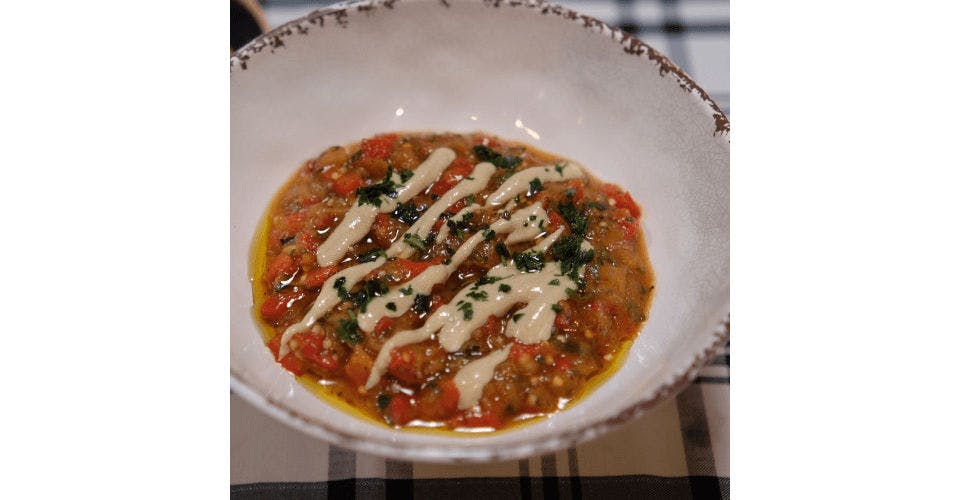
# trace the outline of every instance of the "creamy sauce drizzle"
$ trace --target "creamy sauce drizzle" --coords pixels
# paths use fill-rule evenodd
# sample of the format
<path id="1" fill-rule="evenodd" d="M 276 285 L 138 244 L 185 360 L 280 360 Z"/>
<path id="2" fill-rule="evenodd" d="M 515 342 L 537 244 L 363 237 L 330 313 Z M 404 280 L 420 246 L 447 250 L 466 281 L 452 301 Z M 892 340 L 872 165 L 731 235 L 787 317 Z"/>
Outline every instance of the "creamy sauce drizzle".
<path id="1" fill-rule="evenodd" d="M 486 200 L 486 207 L 494 207 L 505 204 L 521 193 L 527 193 L 530 187 L 530 182 L 538 178 L 542 183 L 562 181 L 582 177 L 584 175 L 580 166 L 572 162 L 567 162 L 565 166 L 536 166 L 515 173 L 502 184 L 497 191 L 491 194 Z"/>
<path id="2" fill-rule="evenodd" d="M 451 258 L 449 264 L 440 264 L 429 267 L 416 277 L 400 286 L 390 290 L 385 294 L 370 301 L 367 306 L 367 311 L 359 315 L 357 319 L 359 328 L 367 332 L 372 331 L 379 320 L 385 317 L 400 317 L 413 305 L 416 294 L 429 295 L 434 285 L 445 282 L 449 277 L 470 255 L 484 238 L 483 232 L 478 232 L 465 241 Z M 489 226 L 496 233 L 509 232 L 508 241 L 531 241 L 541 234 L 536 222 L 530 221 L 531 216 L 541 221 L 546 218 L 546 213 L 539 202 L 514 213 L 510 220 L 499 219 Z M 388 308 L 386 304 L 393 304 L 393 310 Z"/>
<path id="3" fill-rule="evenodd" d="M 453 380 L 459 390 L 458 409 L 468 409 L 477 404 L 481 398 L 483 389 L 492 378 L 496 367 L 508 358 L 512 344 L 493 352 L 482 358 L 469 363 L 458 371 Z"/>
<path id="4" fill-rule="evenodd" d="M 567 289 L 577 290 L 577 283 L 568 276 L 562 274 L 559 262 L 547 262 L 540 272 L 521 272 L 511 260 L 494 267 L 486 275 L 496 281 L 482 285 L 474 285 L 463 289 L 447 304 L 440 307 L 427 320 L 421 328 L 397 333 L 384 344 L 375 361 L 366 385 L 367 390 L 377 384 L 389 364 L 391 351 L 396 348 L 426 340 L 436 333 L 440 345 L 448 352 L 457 352 L 469 337 L 471 332 L 482 326 L 490 316 L 501 316 L 518 303 L 528 304 L 515 313 L 507 323 L 506 335 L 526 344 L 538 343 L 549 339 L 556 313 L 551 306 L 567 297 Z M 487 300 L 473 300 L 469 294 L 483 295 Z M 586 241 L 580 247 L 585 250 L 592 247 Z M 465 305 L 469 303 L 471 312 L 467 315 Z M 549 239 L 555 240 L 558 230 Z"/>
<path id="5" fill-rule="evenodd" d="M 519 303 L 527 303 L 507 321 L 506 335 L 526 344 L 539 343 L 549 338 L 556 314 L 551 306 L 566 298 L 566 289 L 576 289 L 576 281 L 560 273 L 560 263 L 548 261 L 540 272 L 521 272 L 511 260 L 492 268 L 486 275 L 495 282 L 463 288 L 451 301 L 432 314 L 421 328 L 398 332 L 385 342 L 378 354 L 366 384 L 368 390 L 377 384 L 388 366 L 393 349 L 426 340 L 436 333 L 441 346 L 448 352 L 458 351 L 471 333 L 485 323 L 490 316 L 500 316 Z M 351 247 L 369 232 L 378 213 L 391 213 L 399 203 L 408 201 L 431 185 L 457 156 L 450 148 L 437 148 L 414 172 L 412 177 L 404 184 L 396 173 L 391 178 L 398 186 L 395 197 L 380 196 L 381 206 L 355 203 L 325 241 L 317 248 L 316 255 L 320 267 L 338 263 Z M 443 282 L 468 258 L 485 236 L 483 230 L 468 238 L 450 259 L 449 263 L 431 266 L 415 278 L 371 301 L 357 319 L 360 329 L 370 333 L 382 317 L 401 317 L 412 305 L 417 294 L 429 295 L 433 286 Z M 385 263 L 383 256 L 372 262 L 357 265 L 338 272 L 327 280 L 307 314 L 298 322 L 288 327 L 281 337 L 280 358 L 290 352 L 288 342 L 296 333 L 306 330 L 341 301 L 333 284 L 339 278 L 345 278 L 344 288 L 349 289 L 368 273 Z M 516 172 L 485 200 L 486 207 L 506 206 L 508 213 L 516 206 L 516 196 L 529 190 L 534 180 L 544 183 L 583 177 L 582 168 L 574 162 L 556 166 L 538 166 Z M 425 239 L 442 213 L 459 200 L 484 190 L 496 169 L 491 163 L 483 162 L 428 209 L 405 233 Z M 458 409 L 467 409 L 477 404 L 487 383 L 492 379 L 496 366 L 506 360 L 511 349 L 508 345 L 464 366 L 453 378 L 459 391 Z M 489 226 L 496 233 L 508 233 L 507 244 L 533 240 L 542 234 L 547 215 L 539 202 L 511 214 L 510 219 L 499 219 Z M 415 251 L 400 238 L 386 251 L 387 255 L 407 257 Z M 563 229 L 553 232 L 532 248 L 537 251 L 546 251 L 560 237 Z M 480 207 L 471 203 L 450 219 L 459 221 Z M 438 238 L 445 238 L 450 232 L 445 224 L 439 229 Z M 471 300 L 471 295 L 484 297 L 484 300 Z"/>
<path id="6" fill-rule="evenodd" d="M 381 205 L 377 207 L 371 204 L 359 205 L 357 201 L 329 236 L 317 249 L 316 254 L 319 266 L 328 266 L 339 262 L 350 248 L 368 233 L 378 213 L 388 213 L 393 211 L 398 203 L 407 201 L 428 187 L 456 157 L 455 151 L 443 147 L 437 149 L 413 172 L 413 176 L 397 188 L 395 198 L 381 196 Z M 400 184 L 400 177 L 395 173 L 392 178 L 395 183 Z"/>
<path id="7" fill-rule="evenodd" d="M 463 179 L 434 203 L 429 208 L 405 233 L 415 235 L 422 239 L 426 239 L 432 228 L 443 212 L 459 200 L 485 189 L 492 175 L 496 171 L 496 167 L 490 163 L 484 162 L 476 165 L 471 174 Z M 414 253 L 415 249 L 404 242 L 401 236 L 386 252 L 388 256 L 408 257 Z"/>
<path id="8" fill-rule="evenodd" d="M 341 277 L 345 279 L 343 286 L 347 290 L 354 286 L 363 276 L 385 263 L 385 259 L 381 257 L 374 261 L 357 265 L 338 272 L 327 279 L 324 283 L 319 294 L 313 303 L 310 309 L 302 319 L 296 323 L 289 326 L 282 334 L 278 357 L 282 359 L 290 350 L 288 343 L 294 334 L 307 330 L 322 316 L 326 314 L 341 301 L 333 284 Z"/>

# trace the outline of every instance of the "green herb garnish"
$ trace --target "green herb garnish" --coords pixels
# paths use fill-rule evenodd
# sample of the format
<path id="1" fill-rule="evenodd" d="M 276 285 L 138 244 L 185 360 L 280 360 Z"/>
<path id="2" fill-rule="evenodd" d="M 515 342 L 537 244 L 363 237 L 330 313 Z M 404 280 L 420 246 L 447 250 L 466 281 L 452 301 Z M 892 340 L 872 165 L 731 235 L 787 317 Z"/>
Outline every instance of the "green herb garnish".
<path id="1" fill-rule="evenodd" d="M 496 252 L 505 260 L 510 258 L 510 253 L 506 246 L 503 242 L 498 242 L 495 246 Z"/>
<path id="2" fill-rule="evenodd" d="M 502 155 L 489 147 L 481 145 L 478 145 L 473 148 L 474 154 L 479 160 L 489 162 L 501 169 L 506 169 L 510 175 L 523 160 L 519 157 L 507 155 Z"/>
<path id="3" fill-rule="evenodd" d="M 529 182 L 529 189 L 527 195 L 529 198 L 540 192 L 544 189 L 541 179 L 537 177 Z"/>
<path id="4" fill-rule="evenodd" d="M 514 323 L 515 323 L 519 322 L 520 318 L 525 315 L 522 313 L 517 314 L 513 315 L 512 319 Z"/>
<path id="5" fill-rule="evenodd" d="M 546 262 L 544 254 L 545 253 L 537 251 L 531 250 L 525 252 L 514 254 L 513 259 L 516 267 L 523 272 L 533 272 L 542 270 Z"/>
<path id="6" fill-rule="evenodd" d="M 559 204 L 558 206 L 558 210 L 563 218 L 570 224 L 572 232 L 577 235 L 584 236 L 587 229 L 588 219 L 583 210 L 578 210 L 572 202 L 567 201 Z"/>
<path id="7" fill-rule="evenodd" d="M 472 319 L 473 315 L 472 302 L 464 302 L 458 306 L 456 309 L 462 311 L 464 318 L 468 321 Z"/>
<path id="8" fill-rule="evenodd" d="M 397 307 L 395 303 L 393 302 L 388 302 L 385 306 L 388 310 L 393 311 L 397 311 Z"/>
<path id="9" fill-rule="evenodd" d="M 358 198 L 358 205 L 369 204 L 379 207 L 382 203 L 381 196 L 385 195 L 391 197 L 396 197 L 397 184 L 392 179 L 392 167 L 388 167 L 386 175 L 384 179 L 378 183 L 358 188 L 356 191 Z"/>
<path id="10" fill-rule="evenodd" d="M 430 296 L 427 295 L 417 294 L 414 299 L 413 307 L 412 307 L 415 312 L 422 314 L 429 312 L 430 306 Z"/>
<path id="11" fill-rule="evenodd" d="M 551 305 L 551 309 L 556 313 L 560 313 L 562 311 L 562 307 L 557 303 L 555 303 Z"/>
<path id="12" fill-rule="evenodd" d="M 336 329 L 337 334 L 339 339 L 345 343 L 356 344 L 362 340 L 362 336 L 359 332 L 355 314 L 351 311 L 348 311 L 349 319 L 345 319 L 340 321 Z"/>
<path id="13" fill-rule="evenodd" d="M 500 284 L 498 288 L 499 291 L 503 293 L 507 293 L 511 291 L 511 286 L 506 284 Z"/>
<path id="14" fill-rule="evenodd" d="M 406 233 L 403 237 L 404 243 L 413 248 L 423 251 L 427 250 L 427 244 L 422 238 L 415 234 L 411 233 Z"/>
<path id="15" fill-rule="evenodd" d="M 472 291 L 467 294 L 467 296 L 475 300 L 482 302 L 488 300 L 488 295 L 486 291 Z"/>
<path id="16" fill-rule="evenodd" d="M 395 210 L 391 214 L 392 217 L 406 224 L 411 225 L 420 217 L 421 213 L 418 211 L 417 206 L 413 201 L 398 204 Z"/>
<path id="17" fill-rule="evenodd" d="M 412 284 L 408 286 L 400 289 L 401 294 L 405 296 L 407 296 L 413 293 Z"/>
<path id="18" fill-rule="evenodd" d="M 399 173 L 401 180 L 402 183 L 406 183 L 414 174 L 415 173 L 411 170 L 407 169 L 400 169 Z"/>
<path id="19" fill-rule="evenodd" d="M 379 394 L 376 399 L 376 404 L 378 408 L 382 411 L 388 407 L 390 402 L 392 398 L 390 395 L 384 394 Z"/>
<path id="20" fill-rule="evenodd" d="M 363 254 L 358 257 L 358 262 L 363 263 L 373 262 L 374 261 L 381 257 L 386 256 L 385 251 L 379 248 L 375 248 Z"/>

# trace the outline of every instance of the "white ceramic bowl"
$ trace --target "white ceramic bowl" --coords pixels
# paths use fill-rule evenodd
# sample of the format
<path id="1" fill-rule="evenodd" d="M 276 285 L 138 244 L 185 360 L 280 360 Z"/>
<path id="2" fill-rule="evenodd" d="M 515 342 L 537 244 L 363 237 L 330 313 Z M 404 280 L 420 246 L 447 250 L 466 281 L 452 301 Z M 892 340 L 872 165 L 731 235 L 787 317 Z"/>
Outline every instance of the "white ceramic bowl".
<path id="1" fill-rule="evenodd" d="M 701 89 L 668 60 L 628 34 L 553 4 L 536 2 L 402 0 L 365 2 L 326 8 L 273 30 L 236 53 L 231 59 L 231 389 L 278 420 L 340 446 L 389 457 L 435 461 L 479 461 L 514 458 L 553 451 L 599 435 L 636 416 L 684 387 L 727 336 L 729 301 L 729 134 L 726 117 Z M 331 145 L 352 142 L 375 133 L 396 130 L 483 131 L 530 143 L 580 162 L 604 179 L 623 185 L 643 207 L 643 226 L 658 285 L 649 318 L 620 371 L 577 405 L 537 423 L 502 433 L 464 437 L 398 431 L 347 415 L 310 393 L 274 361 L 254 323 L 248 259 L 255 228 L 273 194 L 301 163 Z"/>

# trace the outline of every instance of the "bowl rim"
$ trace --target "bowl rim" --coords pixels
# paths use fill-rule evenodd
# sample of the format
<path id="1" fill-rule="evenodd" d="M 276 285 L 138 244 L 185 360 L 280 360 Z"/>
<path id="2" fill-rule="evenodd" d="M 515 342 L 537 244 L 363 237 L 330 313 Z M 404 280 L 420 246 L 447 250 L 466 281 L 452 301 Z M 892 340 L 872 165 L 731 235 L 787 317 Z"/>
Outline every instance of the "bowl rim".
<path id="1" fill-rule="evenodd" d="M 712 340 L 696 354 L 684 372 L 663 383 L 648 397 L 632 404 L 615 415 L 596 421 L 586 421 L 576 428 L 545 440 L 528 443 L 519 442 L 492 448 L 440 445 L 410 447 L 387 441 L 372 442 L 366 435 L 337 428 L 320 419 L 303 414 L 257 391 L 231 366 L 230 390 L 247 402 L 288 426 L 337 446 L 387 458 L 433 462 L 475 463 L 519 459 L 572 447 L 600 436 L 638 417 L 661 402 L 671 398 L 692 383 L 700 371 L 729 340 L 730 316 L 728 311 L 724 318 L 715 325 L 707 338 Z M 449 7 L 451 1 L 458 3 L 476 3 L 496 7 L 502 6 L 536 8 L 544 14 L 553 14 L 574 22 L 601 35 L 606 34 L 627 53 L 646 57 L 657 65 L 661 77 L 672 76 L 687 93 L 697 93 L 715 122 L 714 136 L 730 134 L 729 120 L 713 99 L 688 75 L 668 58 L 633 35 L 597 19 L 545 0 L 437 0 L 442 6 Z M 426 3 L 431 0 L 352 0 L 324 6 L 285 23 L 253 39 L 230 56 L 230 73 L 246 70 L 251 56 L 268 50 L 269 55 L 284 46 L 283 38 L 296 34 L 307 35 L 311 27 L 323 27 L 330 18 L 339 26 L 346 27 L 349 13 L 366 12 L 382 7 L 391 10 L 396 3 Z"/>

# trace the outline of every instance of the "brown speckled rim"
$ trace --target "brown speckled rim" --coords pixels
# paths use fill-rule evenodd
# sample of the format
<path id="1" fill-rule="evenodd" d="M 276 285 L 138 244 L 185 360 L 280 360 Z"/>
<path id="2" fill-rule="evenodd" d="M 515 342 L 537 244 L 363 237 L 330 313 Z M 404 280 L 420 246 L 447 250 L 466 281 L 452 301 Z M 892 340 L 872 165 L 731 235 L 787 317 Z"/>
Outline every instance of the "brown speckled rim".
<path id="1" fill-rule="evenodd" d="M 231 390 L 252 404 L 279 420 L 301 431 L 325 440 L 334 445 L 388 458 L 440 462 L 481 462 L 516 459 L 553 452 L 596 438 L 638 417 L 661 402 L 670 398 L 692 383 L 700 369 L 712 359 L 729 338 L 730 320 L 727 313 L 707 338 L 705 348 L 696 355 L 686 370 L 656 389 L 650 397 L 634 403 L 617 414 L 594 422 L 584 422 L 576 429 L 532 443 L 520 443 L 489 448 L 451 445 L 447 446 L 402 446 L 389 441 L 372 442 L 367 435 L 344 431 L 324 421 L 298 412 L 258 392 L 231 365 Z M 714 121 L 714 136 L 720 134 L 729 136 L 729 121 L 717 104 L 682 70 L 666 57 L 639 39 L 617 28 L 613 28 L 594 18 L 580 14 L 562 6 L 541 0 L 479 0 L 485 5 L 496 8 L 502 6 L 538 9 L 543 15 L 552 14 L 577 23 L 600 34 L 606 34 L 629 54 L 644 55 L 658 66 L 660 77 L 673 76 L 684 91 L 697 94 L 707 107 Z M 382 8 L 392 10 L 398 0 L 365 0 L 340 3 L 319 9 L 282 25 L 256 38 L 234 53 L 230 59 L 231 75 L 237 70 L 246 70 L 256 54 L 273 53 L 285 46 L 283 39 L 295 35 L 308 35 L 311 29 L 328 26 L 346 29 L 350 13 L 369 12 Z M 450 6 L 450 0 L 437 0 L 437 5 L 446 8 Z M 430 0 L 403 0 L 409 3 L 425 3 Z"/>

